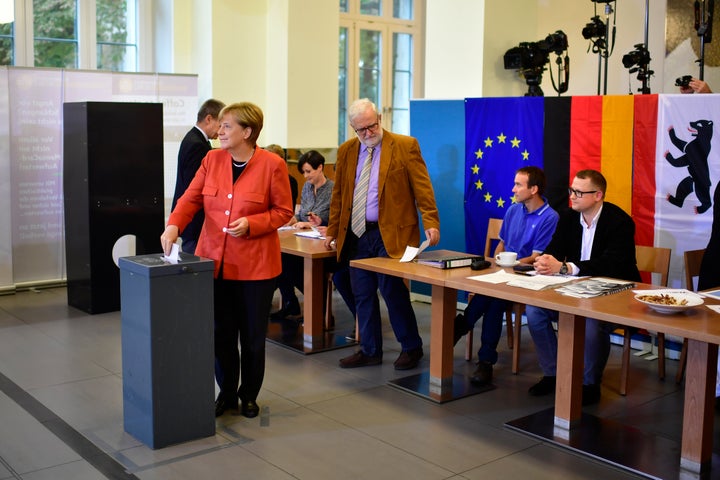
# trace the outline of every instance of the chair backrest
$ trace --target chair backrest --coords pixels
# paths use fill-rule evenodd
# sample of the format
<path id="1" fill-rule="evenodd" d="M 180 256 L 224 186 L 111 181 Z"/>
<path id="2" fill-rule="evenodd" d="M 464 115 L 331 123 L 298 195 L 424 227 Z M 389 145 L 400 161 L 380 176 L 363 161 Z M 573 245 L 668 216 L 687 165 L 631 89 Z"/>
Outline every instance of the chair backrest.
<path id="1" fill-rule="evenodd" d="M 705 250 L 706 249 L 700 249 L 698 250 L 684 251 L 684 262 L 685 270 L 686 288 L 693 291 L 697 290 L 695 286 L 694 277 L 698 277 L 700 272 L 700 267 Z"/>
<path id="2" fill-rule="evenodd" d="M 492 242 L 500 239 L 499 235 L 503 221 L 502 219 L 490 218 L 488 224 L 484 254 L 485 258 L 489 258 L 494 256 L 491 250 Z"/>
<path id="3" fill-rule="evenodd" d="M 671 252 L 670 248 L 644 246 L 636 245 L 636 258 L 638 270 L 642 272 L 656 273 L 660 275 L 660 286 L 667 286 L 668 282 Z"/>

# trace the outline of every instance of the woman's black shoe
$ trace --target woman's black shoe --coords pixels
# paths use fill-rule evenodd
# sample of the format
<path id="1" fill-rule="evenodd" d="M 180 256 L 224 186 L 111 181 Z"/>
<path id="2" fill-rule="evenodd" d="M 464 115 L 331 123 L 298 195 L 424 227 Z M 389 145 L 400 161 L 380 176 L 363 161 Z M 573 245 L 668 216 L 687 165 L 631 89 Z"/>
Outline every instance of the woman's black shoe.
<path id="1" fill-rule="evenodd" d="M 215 416 L 218 417 L 222 416 L 226 411 L 231 409 L 236 410 L 238 409 L 238 404 L 237 400 L 228 402 L 222 392 L 218 397 L 215 402 Z"/>
<path id="2" fill-rule="evenodd" d="M 254 400 L 249 400 L 247 401 L 241 401 L 241 414 L 248 418 L 252 418 L 256 417 L 259 413 L 259 407 Z"/>

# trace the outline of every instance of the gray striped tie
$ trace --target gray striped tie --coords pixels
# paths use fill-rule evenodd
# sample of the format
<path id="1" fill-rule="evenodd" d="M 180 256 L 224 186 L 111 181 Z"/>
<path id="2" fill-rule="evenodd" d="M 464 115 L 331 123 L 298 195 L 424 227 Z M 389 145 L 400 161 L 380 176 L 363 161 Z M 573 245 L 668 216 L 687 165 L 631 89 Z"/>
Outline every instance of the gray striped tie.
<path id="1" fill-rule="evenodd" d="M 364 162 L 358 182 L 355 188 L 353 201 L 351 223 L 351 230 L 358 238 L 362 236 L 365 231 L 366 209 L 367 197 L 372 160 L 373 148 L 368 146 L 367 151 L 368 153 Z"/>

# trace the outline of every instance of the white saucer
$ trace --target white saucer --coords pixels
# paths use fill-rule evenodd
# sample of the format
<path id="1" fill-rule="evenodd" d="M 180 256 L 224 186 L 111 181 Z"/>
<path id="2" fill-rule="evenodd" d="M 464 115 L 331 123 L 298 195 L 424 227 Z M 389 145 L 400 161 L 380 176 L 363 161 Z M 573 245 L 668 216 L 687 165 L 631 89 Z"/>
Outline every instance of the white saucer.
<path id="1" fill-rule="evenodd" d="M 504 268 L 513 267 L 521 263 L 519 262 L 521 261 L 516 261 L 512 263 L 508 264 L 504 264 L 496 261 L 496 265 Z"/>

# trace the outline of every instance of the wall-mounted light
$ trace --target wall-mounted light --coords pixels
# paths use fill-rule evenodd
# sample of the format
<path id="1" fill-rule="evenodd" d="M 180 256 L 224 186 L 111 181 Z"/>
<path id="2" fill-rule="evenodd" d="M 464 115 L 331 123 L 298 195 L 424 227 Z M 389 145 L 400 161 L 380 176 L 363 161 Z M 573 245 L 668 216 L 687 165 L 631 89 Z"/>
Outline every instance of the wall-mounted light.
<path id="1" fill-rule="evenodd" d="M 14 22 L 14 0 L 0 0 L 0 24 L 10 23 Z"/>

